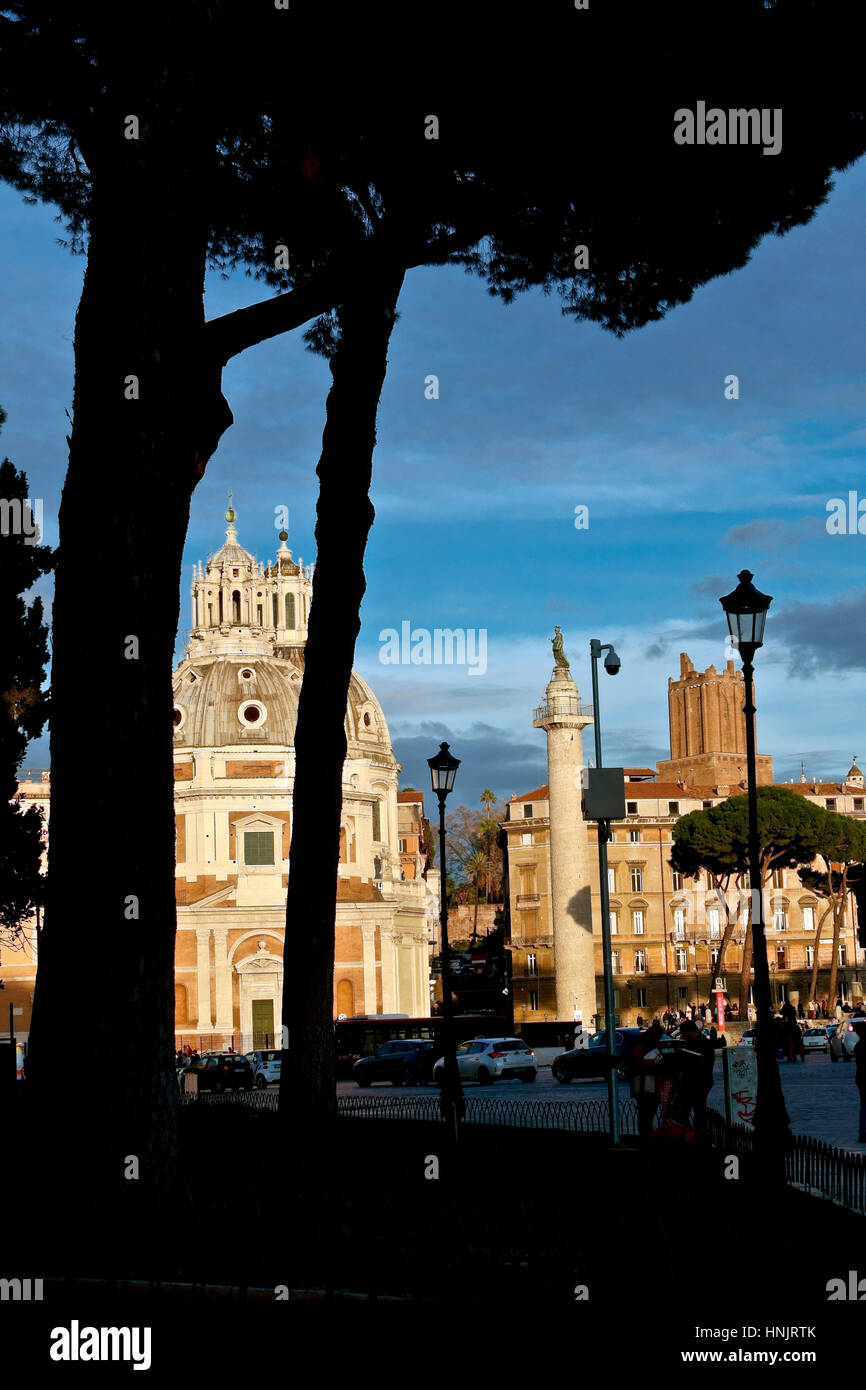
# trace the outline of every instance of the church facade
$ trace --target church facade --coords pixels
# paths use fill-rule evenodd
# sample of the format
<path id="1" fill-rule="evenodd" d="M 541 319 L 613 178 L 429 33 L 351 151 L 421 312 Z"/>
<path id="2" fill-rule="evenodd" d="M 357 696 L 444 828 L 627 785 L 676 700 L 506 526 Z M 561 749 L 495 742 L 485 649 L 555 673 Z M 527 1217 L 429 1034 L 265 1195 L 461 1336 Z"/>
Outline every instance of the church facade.
<path id="1" fill-rule="evenodd" d="M 174 675 L 177 934 L 176 973 L 176 1028 L 179 1041 L 247 1047 L 272 1045 L 280 1024 L 294 771 L 294 738 L 314 569 L 294 561 L 283 531 L 275 560 L 265 566 L 239 545 L 231 506 L 224 546 L 195 570 L 192 592 L 192 627 L 186 652 Z M 348 699 L 336 925 L 335 1014 L 382 1013 L 430 1014 L 428 949 L 436 898 L 421 847 L 407 855 L 398 814 L 398 770 L 382 708 L 365 680 L 353 672 Z"/>

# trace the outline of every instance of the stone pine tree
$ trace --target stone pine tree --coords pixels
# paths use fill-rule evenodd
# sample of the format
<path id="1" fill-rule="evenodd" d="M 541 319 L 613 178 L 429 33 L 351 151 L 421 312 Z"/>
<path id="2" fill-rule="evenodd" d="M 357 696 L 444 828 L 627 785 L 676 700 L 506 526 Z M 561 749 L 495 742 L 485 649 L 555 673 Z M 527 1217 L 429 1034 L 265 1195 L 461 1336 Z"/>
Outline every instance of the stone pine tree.
<path id="1" fill-rule="evenodd" d="M 673 831 L 674 845 L 670 860 L 673 867 L 692 877 L 702 869 L 713 875 L 737 872 L 741 883 L 764 893 L 766 926 L 766 889 L 776 869 L 791 868 L 799 872 L 811 865 L 818 850 L 827 813 L 802 796 L 783 787 L 763 786 L 757 791 L 760 862 L 760 884 L 752 884 L 746 876 L 749 872 L 748 841 L 748 799 L 745 795 L 729 798 L 713 807 L 691 813 L 676 824 Z M 748 999 L 752 953 L 752 896 L 750 891 L 747 933 L 743 949 L 740 991 L 740 1014 L 745 1016 Z"/>
<path id="2" fill-rule="evenodd" d="M 403 66 L 390 57 L 404 17 L 387 6 L 373 18 L 351 6 L 253 10 L 239 2 L 149 5 L 130 44 L 125 17 L 98 4 L 35 2 L 10 4 L 0 19 L 1 173 L 25 193 L 57 206 L 73 247 L 87 247 L 87 269 L 76 323 L 74 419 L 60 521 L 52 679 L 59 714 L 52 727 L 51 882 L 69 886 L 92 855 L 91 830 L 80 815 L 80 787 L 90 782 L 85 728 L 93 703 L 80 672 L 97 670 L 114 697 L 102 707 L 101 737 L 112 757 L 91 795 L 91 818 L 111 826 L 112 853 L 100 867 L 99 923 L 112 947 L 112 987 L 94 1027 L 94 1044 L 111 1050 L 126 1081 L 122 1095 L 97 1099 L 80 1169 L 93 1181 L 114 1182 L 124 1152 L 141 1153 L 143 1186 L 165 1187 L 174 1165 L 173 1072 L 174 831 L 171 761 L 171 670 L 182 552 L 192 493 L 232 416 L 221 389 L 222 366 L 247 347 L 311 321 L 333 355 L 316 522 L 318 563 L 297 729 L 292 861 L 287 908 L 287 1078 L 309 1120 L 333 1112 L 332 978 L 344 711 L 359 617 L 376 411 L 402 277 L 417 264 L 463 264 L 506 302 L 532 286 L 559 292 L 566 312 L 621 333 L 662 316 L 707 280 L 744 264 L 761 237 L 806 222 L 829 193 L 831 173 L 862 153 L 863 120 L 843 54 L 797 28 L 798 6 L 733 0 L 707 59 L 706 78 L 762 107 L 773 72 L 773 105 L 785 104 L 785 148 L 770 160 L 757 149 L 690 149 L 674 145 L 672 111 L 683 104 L 689 10 L 675 3 L 662 18 L 640 6 L 587 18 L 564 10 L 546 20 L 544 86 L 513 80 L 513 34 L 446 3 Z M 49 1095 L 53 1053 L 75 1023 L 68 985 L 76 949 L 48 913 L 34 1015 L 32 1080 Z M 248 267 L 279 293 L 212 322 L 205 321 L 202 290 L 207 264 Z M 80 576 L 93 565 L 114 576 L 98 625 L 80 622 Z M 833 67 L 834 90 L 820 103 L 795 74 Z M 606 76 L 616 53 L 616 97 Z"/>
<path id="3" fill-rule="evenodd" d="M 851 877 L 861 873 L 866 855 L 866 825 L 834 812 L 823 811 L 815 858 L 823 863 L 823 867 L 800 870 L 802 883 L 824 900 L 826 907 L 816 928 L 809 999 L 817 999 L 820 962 L 820 938 L 824 922 L 829 915 L 832 922 L 832 944 L 827 995 L 831 1008 L 836 998 L 840 940 L 850 893 L 852 889 Z"/>
<path id="4" fill-rule="evenodd" d="M 50 548 L 39 544 L 37 510 L 28 490 L 27 478 L 6 458 L 0 464 L 0 610 L 3 614 L 3 639 L 0 643 L 0 945 L 8 949 L 20 949 L 28 942 L 44 901 L 44 881 L 40 873 L 43 844 L 42 813 L 35 807 L 23 809 L 14 799 L 17 788 L 17 772 L 29 741 L 42 734 L 49 711 L 49 696 L 44 686 L 48 653 L 48 631 L 43 619 L 43 599 L 25 597 L 37 581 L 52 570 L 53 558 Z M 6 416 L 0 409 L 0 426 Z"/>

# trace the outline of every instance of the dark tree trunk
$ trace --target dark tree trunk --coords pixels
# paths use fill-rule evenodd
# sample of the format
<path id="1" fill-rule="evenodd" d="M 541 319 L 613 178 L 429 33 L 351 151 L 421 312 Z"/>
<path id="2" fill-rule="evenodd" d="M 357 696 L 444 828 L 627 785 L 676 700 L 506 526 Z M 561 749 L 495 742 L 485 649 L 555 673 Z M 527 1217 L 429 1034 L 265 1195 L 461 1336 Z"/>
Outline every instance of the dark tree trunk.
<path id="1" fill-rule="evenodd" d="M 75 328 L 74 421 L 59 520 L 60 534 L 53 619 L 49 881 L 28 1062 L 28 1085 L 64 1144 L 63 1175 L 108 1197 L 111 1191 L 147 1197 L 170 1188 L 175 1171 L 174 978 L 175 908 L 171 681 L 183 550 L 192 491 L 231 416 L 219 390 L 219 369 L 209 370 L 200 353 L 207 232 L 196 191 L 208 156 L 191 131 L 172 129 L 94 171 L 94 200 L 87 268 Z"/>
<path id="2" fill-rule="evenodd" d="M 299 1161 L 312 1158 L 335 1113 L 333 1013 L 334 942 L 343 770 L 347 749 L 345 717 L 362 598 L 365 591 L 364 553 L 375 511 L 369 498 L 378 404 L 386 370 L 388 346 L 404 271 L 383 271 L 369 280 L 341 310 L 341 341 L 331 361 L 332 382 L 317 473 L 320 481 L 316 531 L 317 554 L 295 743 L 296 760 L 285 944 L 283 1024 L 289 1031 L 279 1105 L 295 1139 L 290 1150 Z"/>

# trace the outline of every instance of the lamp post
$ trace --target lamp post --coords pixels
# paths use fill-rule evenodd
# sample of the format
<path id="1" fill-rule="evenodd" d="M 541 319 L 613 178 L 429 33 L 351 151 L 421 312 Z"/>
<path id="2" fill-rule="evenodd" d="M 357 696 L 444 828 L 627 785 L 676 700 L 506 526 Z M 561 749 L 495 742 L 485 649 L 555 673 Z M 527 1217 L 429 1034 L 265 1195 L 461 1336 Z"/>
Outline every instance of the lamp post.
<path id="1" fill-rule="evenodd" d="M 754 1121 L 757 1154 L 765 1177 L 784 1180 L 784 1154 L 791 1142 L 790 1120 L 786 1110 L 777 1061 L 764 917 L 763 883 L 758 829 L 753 661 L 756 650 L 763 645 L 764 626 L 772 597 L 758 591 L 752 583 L 753 574 L 745 568 L 738 575 L 739 584 L 732 592 L 720 598 L 728 623 L 732 644 L 742 658 L 744 680 L 748 793 L 748 853 L 752 910 L 752 930 L 758 1090 Z"/>
<path id="2" fill-rule="evenodd" d="M 620 1139 L 614 986 L 612 973 L 607 841 L 611 836 L 610 819 L 598 819 L 598 846 L 603 965 L 610 1129 L 611 1144 L 619 1145 Z M 603 662 L 609 675 L 616 675 L 622 663 L 611 644 L 602 645 L 598 639 L 591 639 L 590 646 L 592 681 L 595 752 L 596 769 L 603 767 L 597 665 L 603 651 L 608 652 Z"/>
<path id="3" fill-rule="evenodd" d="M 453 787 L 460 761 L 451 755 L 448 743 L 442 743 L 438 754 L 427 761 L 431 771 L 432 787 L 438 798 L 439 812 L 441 958 L 442 966 L 442 1000 L 443 1078 L 440 1099 L 440 1110 L 443 1117 L 452 1125 L 455 1141 L 458 1136 L 458 1121 L 465 1115 L 465 1102 L 460 1082 L 456 1058 L 456 1043 L 454 1031 L 447 912 L 447 881 L 445 855 L 445 802 Z"/>

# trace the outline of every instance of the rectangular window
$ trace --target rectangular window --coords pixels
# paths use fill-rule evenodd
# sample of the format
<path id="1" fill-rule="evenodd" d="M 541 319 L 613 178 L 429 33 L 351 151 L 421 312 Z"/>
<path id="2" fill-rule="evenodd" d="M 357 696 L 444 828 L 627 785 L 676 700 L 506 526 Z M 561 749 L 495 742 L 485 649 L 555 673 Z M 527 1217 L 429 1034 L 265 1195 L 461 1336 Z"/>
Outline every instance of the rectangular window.
<path id="1" fill-rule="evenodd" d="M 774 928 L 778 931 L 787 931 L 787 923 L 785 909 L 777 907 L 774 911 Z"/>
<path id="2" fill-rule="evenodd" d="M 676 950 L 676 968 L 678 972 L 686 972 L 688 969 L 688 949 L 679 946 Z"/>
<path id="3" fill-rule="evenodd" d="M 611 955 L 611 967 L 613 975 L 621 973 L 620 951 L 612 950 Z"/>
<path id="4" fill-rule="evenodd" d="M 711 809 L 713 804 L 711 800 L 703 800 L 702 803 L 702 809 L 706 810 Z"/>
<path id="5" fill-rule="evenodd" d="M 401 853 L 407 853 L 407 840 L 404 838 L 399 838 L 398 841 L 398 851 Z"/>
<path id="6" fill-rule="evenodd" d="M 638 814 L 638 805 L 636 801 L 628 801 L 626 804 L 626 811 L 627 815 L 634 815 Z"/>
<path id="7" fill-rule="evenodd" d="M 687 987 L 683 986 L 679 986 L 677 992 L 678 996 L 678 1000 L 682 1003 L 686 1001 L 688 994 Z"/>
<path id="8" fill-rule="evenodd" d="M 787 964 L 786 949 L 783 943 L 776 946 L 776 964 L 778 969 L 785 969 Z"/>
<path id="9" fill-rule="evenodd" d="M 672 800 L 668 802 L 668 814 L 671 816 L 679 816 L 680 812 L 680 801 Z"/>
<path id="10" fill-rule="evenodd" d="M 711 950 L 711 961 L 713 972 L 717 968 L 720 954 L 719 949 L 717 948 Z"/>
<path id="11" fill-rule="evenodd" d="M 810 932 L 814 930 L 814 908 L 808 905 L 803 907 L 802 911 L 803 919 L 803 929 Z"/>
<path id="12" fill-rule="evenodd" d="M 836 798 L 825 798 L 825 807 L 827 810 L 834 811 L 836 810 Z"/>
<path id="13" fill-rule="evenodd" d="M 640 949 L 635 951 L 634 956 L 634 970 L 636 974 L 646 973 L 646 950 Z"/>
<path id="14" fill-rule="evenodd" d="M 805 963 L 807 967 L 811 969 L 814 964 L 815 948 L 811 945 L 807 945 L 805 948 Z"/>
<path id="15" fill-rule="evenodd" d="M 537 956 L 535 952 L 527 952 L 527 973 L 532 976 L 538 975 L 537 962 Z"/>
<path id="16" fill-rule="evenodd" d="M 783 874 L 784 872 L 781 868 L 773 869 L 772 879 L 772 883 L 775 888 L 782 888 L 784 885 L 784 879 Z"/>
<path id="17" fill-rule="evenodd" d="M 526 846 L 531 846 L 533 842 L 532 832 L 521 832 L 521 845 Z"/>
<path id="18" fill-rule="evenodd" d="M 524 818 L 533 818 L 533 808 L 532 804 L 524 804 L 523 809 L 523 814 Z"/>
<path id="19" fill-rule="evenodd" d="M 838 962 L 839 966 L 843 967 L 847 965 L 847 948 L 844 943 L 840 943 L 838 950 Z"/>
<path id="20" fill-rule="evenodd" d="M 643 890 L 642 869 L 639 867 L 632 867 L 630 871 L 631 892 L 640 892 Z"/>
<path id="21" fill-rule="evenodd" d="M 641 839 L 641 833 L 639 829 L 632 829 L 628 831 L 628 838 L 631 843 L 639 843 Z"/>
<path id="22" fill-rule="evenodd" d="M 608 875 L 608 888 L 609 892 L 616 892 L 615 869 L 616 868 L 609 866 L 607 871 Z"/>
<path id="23" fill-rule="evenodd" d="M 244 860 L 246 865 L 274 865 L 274 831 L 249 831 L 244 833 Z"/>
<path id="24" fill-rule="evenodd" d="M 647 1003 L 647 989 L 644 987 L 638 987 L 636 991 L 636 1002 L 638 1007 L 646 1007 Z"/>
<path id="25" fill-rule="evenodd" d="M 538 992 L 534 990 L 530 990 L 528 994 L 529 1006 L 530 1011 L 538 1011 Z"/>
<path id="26" fill-rule="evenodd" d="M 778 986 L 779 1002 L 782 1003 L 788 1001 L 788 984 L 784 982 L 780 982 Z"/>
<path id="27" fill-rule="evenodd" d="M 864 797 L 853 797 L 853 810 L 856 812 L 863 812 L 864 808 Z"/>
<path id="28" fill-rule="evenodd" d="M 681 872 L 674 870 L 672 873 L 672 883 L 674 891 L 682 891 L 683 885 L 683 876 Z"/>
<path id="29" fill-rule="evenodd" d="M 685 931 L 685 912 L 683 908 L 677 907 L 673 911 L 674 923 L 674 931 L 675 937 L 680 938 L 684 937 Z"/>
<path id="30" fill-rule="evenodd" d="M 611 911 L 609 915 L 610 921 L 610 932 L 612 936 L 618 934 L 618 915 L 616 911 Z"/>
<path id="31" fill-rule="evenodd" d="M 632 928 L 634 934 L 644 934 L 644 915 L 643 910 L 632 910 Z"/>
<path id="32" fill-rule="evenodd" d="M 708 909 L 707 918 L 710 937 L 719 938 L 720 934 L 720 911 L 718 907 L 713 907 Z"/>

